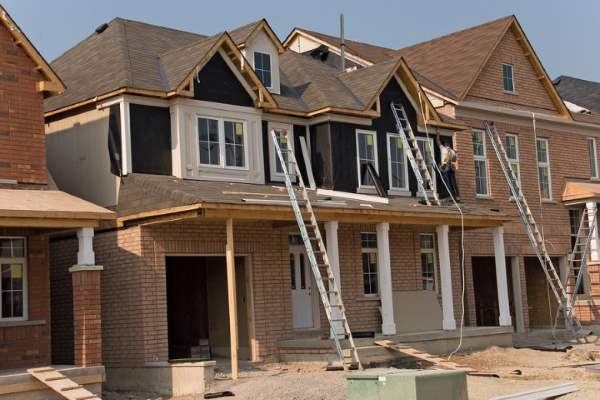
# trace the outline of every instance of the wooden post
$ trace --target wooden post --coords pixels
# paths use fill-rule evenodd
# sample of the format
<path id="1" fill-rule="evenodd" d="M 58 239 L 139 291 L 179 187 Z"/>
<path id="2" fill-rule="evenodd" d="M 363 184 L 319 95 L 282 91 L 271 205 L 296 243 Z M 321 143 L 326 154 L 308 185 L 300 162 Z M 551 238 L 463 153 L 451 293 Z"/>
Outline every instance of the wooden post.
<path id="1" fill-rule="evenodd" d="M 230 217 L 226 222 L 227 239 L 226 248 L 227 279 L 228 289 L 229 320 L 230 330 L 231 365 L 232 377 L 233 380 L 237 380 L 238 376 L 238 335 L 237 312 L 236 280 L 235 273 L 235 258 L 234 249 L 233 226 L 233 221 Z"/>

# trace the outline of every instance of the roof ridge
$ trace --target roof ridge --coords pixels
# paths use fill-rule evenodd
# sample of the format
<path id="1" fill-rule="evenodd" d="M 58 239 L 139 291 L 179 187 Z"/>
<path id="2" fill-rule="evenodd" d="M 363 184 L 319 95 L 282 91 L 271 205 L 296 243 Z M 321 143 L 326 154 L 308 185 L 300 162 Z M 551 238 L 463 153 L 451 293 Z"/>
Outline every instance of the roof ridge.
<path id="1" fill-rule="evenodd" d="M 184 49 L 190 48 L 206 41 L 211 40 L 217 39 L 225 33 L 226 33 L 226 31 L 222 31 L 214 35 L 208 36 L 207 36 L 203 38 L 199 38 L 198 40 L 183 46 L 171 49 L 165 52 L 159 54 L 158 57 L 161 58 L 170 55 L 170 54 L 178 51 L 182 51 Z"/>
<path id="2" fill-rule="evenodd" d="M 192 31 L 175 28 L 169 27 L 164 25 L 160 25 L 143 21 L 136 20 L 119 17 L 115 17 L 110 22 L 117 20 L 121 21 L 123 23 L 134 23 L 147 26 L 164 29 L 176 32 L 179 32 L 188 34 L 192 34 L 205 37 L 210 36 L 202 33 L 192 32 Z"/>
<path id="3" fill-rule="evenodd" d="M 129 66 L 127 70 L 128 74 L 128 78 L 129 84 L 134 85 L 134 82 L 132 70 L 132 63 L 129 48 L 129 43 L 127 35 L 127 29 L 126 24 L 121 24 L 123 35 L 124 42 L 122 45 L 124 50 L 126 61 L 128 65 Z"/>
<path id="4" fill-rule="evenodd" d="M 557 83 L 560 79 L 565 79 L 563 78 L 581 81 L 590 83 L 598 85 L 600 85 L 600 82 L 582 78 L 570 76 L 571 75 L 560 75 L 552 81 Z"/>
<path id="5" fill-rule="evenodd" d="M 344 37 L 345 41 L 350 41 L 358 44 L 370 46 L 374 47 L 378 47 L 382 49 L 389 50 L 393 52 L 395 49 L 376 44 L 371 43 L 352 39 L 350 38 Z M 332 38 L 334 38 L 339 39 L 339 38 L 333 35 L 326 33 L 320 32 L 315 30 L 311 30 L 299 27 L 293 27 L 292 32 L 295 30 L 303 31 L 307 33 L 314 33 Z"/>

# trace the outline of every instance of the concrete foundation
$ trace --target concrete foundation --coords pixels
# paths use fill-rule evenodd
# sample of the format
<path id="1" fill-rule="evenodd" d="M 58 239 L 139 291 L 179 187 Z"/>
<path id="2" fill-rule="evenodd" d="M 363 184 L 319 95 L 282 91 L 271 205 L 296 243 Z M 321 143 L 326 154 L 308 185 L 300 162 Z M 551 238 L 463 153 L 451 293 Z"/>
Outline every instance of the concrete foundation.
<path id="1" fill-rule="evenodd" d="M 199 394 L 204 393 L 208 384 L 213 380 L 216 361 L 195 361 L 183 362 L 162 362 L 149 364 L 143 367 L 110 367 L 106 369 L 107 378 L 106 389 L 121 391 L 139 391 L 150 392 L 172 397 Z"/>
<path id="2" fill-rule="evenodd" d="M 57 394 L 29 374 L 24 369 L 19 370 L 5 371 L 0 371 L 0 400 L 64 400 L 64 397 Z M 59 366 L 51 366 L 75 382 L 83 386 L 88 390 L 101 397 L 102 393 L 102 384 L 105 380 L 105 371 L 103 366 L 91 367 Z"/>

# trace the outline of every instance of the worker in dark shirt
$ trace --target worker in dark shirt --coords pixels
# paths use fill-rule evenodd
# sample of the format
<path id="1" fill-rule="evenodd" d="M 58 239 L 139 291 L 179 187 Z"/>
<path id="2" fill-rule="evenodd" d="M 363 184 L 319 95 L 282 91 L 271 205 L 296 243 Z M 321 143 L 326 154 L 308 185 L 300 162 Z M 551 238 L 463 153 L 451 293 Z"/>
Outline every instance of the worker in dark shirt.
<path id="1" fill-rule="evenodd" d="M 448 145 L 442 142 L 440 136 L 439 131 L 436 135 L 436 142 L 440 151 L 441 160 L 440 169 L 442 172 L 443 178 L 449 190 L 450 194 L 457 202 L 460 201 L 460 197 L 455 174 L 457 166 L 457 156 L 455 151 Z"/>

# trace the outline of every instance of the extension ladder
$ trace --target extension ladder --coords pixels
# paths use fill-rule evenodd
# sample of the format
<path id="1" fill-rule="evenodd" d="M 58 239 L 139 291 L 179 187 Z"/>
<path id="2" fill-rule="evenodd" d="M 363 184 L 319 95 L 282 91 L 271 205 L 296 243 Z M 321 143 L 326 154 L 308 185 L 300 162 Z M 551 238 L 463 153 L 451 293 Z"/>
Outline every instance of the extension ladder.
<path id="1" fill-rule="evenodd" d="M 397 130 L 400 135 L 404 148 L 416 178 L 419 190 L 422 194 L 427 205 L 434 204 L 438 206 L 441 204 L 426 162 L 419 148 L 418 143 L 404 109 L 402 106 L 398 106 L 391 102 L 390 105 L 395 121 Z M 430 200 L 424 183 L 426 183 L 432 194 L 432 200 Z"/>
<path id="2" fill-rule="evenodd" d="M 362 369 L 358 354 L 346 316 L 346 311 L 340 293 L 339 287 L 329 261 L 326 249 L 311 202 L 296 159 L 293 150 L 289 147 L 282 149 L 275 130 L 271 130 L 271 136 L 284 177 L 287 190 L 308 258 L 326 315 L 331 327 L 337 353 L 344 368 L 350 367 L 353 361 L 357 364 L 358 368 Z M 298 187 L 306 210 L 309 215 L 309 220 L 305 223 L 292 181 L 292 176 L 288 170 L 289 166 L 293 169 L 298 180 Z M 343 350 L 340 336 L 347 337 L 351 352 L 348 358 Z M 325 270 L 325 278 L 321 273 L 321 269 Z M 286 131 L 280 131 L 280 135 L 285 135 Z M 327 280 L 327 287 L 324 285 Z M 340 328 L 344 331 L 339 332 Z"/>
<path id="3" fill-rule="evenodd" d="M 571 303 L 576 304 L 579 289 L 584 283 L 583 279 L 588 274 L 587 266 L 589 246 L 594 234 L 596 227 L 596 217 L 597 213 L 595 208 L 591 210 L 585 207 L 582 214 L 574 246 L 572 251 L 568 259 L 568 267 L 566 277 L 568 282 L 572 272 L 578 270 L 571 295 Z"/>
<path id="4" fill-rule="evenodd" d="M 547 251 L 545 242 L 539 230 L 530 208 L 520 186 L 518 179 L 510 166 L 510 162 L 503 144 L 502 139 L 493 125 L 489 120 L 484 122 L 485 129 L 499 161 L 502 170 L 505 176 L 513 198 L 518 208 L 520 218 L 538 258 L 550 287 L 558 303 L 565 320 L 566 327 L 569 329 L 577 336 L 581 328 L 580 323 L 574 314 L 573 304 Z"/>

